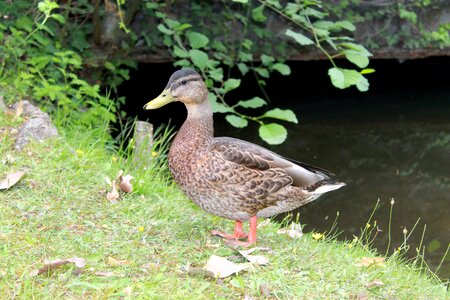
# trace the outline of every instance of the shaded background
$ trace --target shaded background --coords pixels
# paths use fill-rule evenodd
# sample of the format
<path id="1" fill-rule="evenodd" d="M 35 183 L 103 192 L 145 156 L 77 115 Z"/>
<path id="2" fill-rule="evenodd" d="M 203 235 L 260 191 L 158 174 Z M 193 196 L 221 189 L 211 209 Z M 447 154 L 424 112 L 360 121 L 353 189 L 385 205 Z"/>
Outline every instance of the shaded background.
<path id="1" fill-rule="evenodd" d="M 380 202 L 371 224 L 376 220 L 380 231 L 373 244 L 383 255 L 387 249 L 390 200 L 394 198 L 391 235 L 392 239 L 390 253 L 404 241 L 403 229 L 410 231 L 420 217 L 418 224 L 408 241 L 410 248 L 407 254 L 411 257 L 415 255 L 425 227 L 426 231 L 422 245 L 426 247 L 425 258 L 433 271 L 440 264 L 450 241 L 450 76 L 450 57 L 437 57 L 418 60 L 400 62 L 396 60 L 372 60 L 370 66 L 376 69 L 376 73 L 368 75 L 371 86 L 367 93 L 358 92 L 355 88 L 340 91 L 332 86 L 327 75 L 328 61 L 289 62 L 292 72 L 291 76 L 274 75 L 268 82 L 266 91 L 272 102 L 281 108 L 289 108 L 295 111 L 300 124 L 286 124 L 289 134 L 286 142 L 278 146 L 269 146 L 259 139 L 255 125 L 242 129 L 232 128 L 224 119 L 224 115 L 215 114 L 215 132 L 217 136 L 232 136 L 259 144 L 285 156 L 330 170 L 347 183 L 346 187 L 325 195 L 317 201 L 299 209 L 301 223 L 306 224 L 305 231 L 316 230 L 322 232 L 330 229 L 338 211 L 338 229 L 343 231 L 339 239 L 353 239 L 365 225 L 379 198 Z M 137 70 L 131 73 L 131 79 L 120 86 L 119 93 L 128 99 L 125 108 L 128 116 L 146 120 L 158 126 L 169 121 L 177 128 L 183 123 L 186 116 L 185 108 L 179 104 L 172 104 L 155 111 L 146 112 L 141 109 L 143 105 L 161 92 L 175 68 L 169 63 L 156 64 L 139 64 Z M 248 99 L 256 95 L 263 96 L 252 76 L 246 76 L 238 90 L 227 95 L 230 102 Z M 446 278 L 450 277 L 450 256 L 447 255 L 439 271 L 440 276 Z"/>

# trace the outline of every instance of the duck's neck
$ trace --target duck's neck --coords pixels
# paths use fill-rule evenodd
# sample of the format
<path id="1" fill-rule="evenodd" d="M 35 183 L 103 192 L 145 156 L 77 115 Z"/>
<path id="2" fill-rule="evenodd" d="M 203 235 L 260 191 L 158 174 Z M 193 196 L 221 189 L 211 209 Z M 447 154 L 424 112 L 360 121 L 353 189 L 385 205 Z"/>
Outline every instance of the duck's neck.
<path id="1" fill-rule="evenodd" d="M 211 141 L 213 137 L 213 114 L 208 101 L 206 101 L 200 104 L 187 104 L 188 115 L 186 120 L 178 132 L 176 137 L 171 147 L 179 147 L 188 152 L 193 153 L 201 147 L 208 145 Z"/>

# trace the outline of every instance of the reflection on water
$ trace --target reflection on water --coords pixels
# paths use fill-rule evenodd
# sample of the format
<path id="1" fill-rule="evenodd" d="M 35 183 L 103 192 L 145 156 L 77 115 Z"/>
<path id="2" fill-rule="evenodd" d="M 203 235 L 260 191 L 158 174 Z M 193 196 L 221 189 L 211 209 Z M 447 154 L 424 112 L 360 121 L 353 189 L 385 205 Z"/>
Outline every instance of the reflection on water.
<path id="1" fill-rule="evenodd" d="M 370 102 L 372 106 L 364 105 L 324 103 L 294 108 L 302 121 L 299 125 L 290 126 L 288 140 L 285 144 L 270 148 L 285 156 L 330 170 L 338 175 L 339 179 L 347 183 L 344 188 L 326 195 L 319 200 L 299 209 L 301 223 L 307 224 L 306 231 L 312 230 L 325 231 L 330 229 L 339 210 L 338 228 L 344 231 L 340 237 L 350 239 L 360 234 L 360 228 L 364 227 L 378 199 L 380 199 L 380 207 L 373 217 L 381 231 L 376 238 L 374 246 L 384 255 L 387 245 L 390 201 L 394 197 L 391 237 L 391 251 L 400 246 L 404 239 L 403 232 L 404 228 L 410 231 L 420 217 L 418 225 L 407 242 L 411 245 L 408 255 L 414 256 L 419 245 L 425 224 L 426 231 L 423 243 L 426 247 L 425 258 L 433 271 L 438 266 L 450 241 L 450 100 L 439 99 L 411 102 L 388 101 L 381 105 L 375 101 Z M 254 135 L 255 128 L 240 131 L 231 129 L 217 122 L 216 127 L 216 135 L 228 135 L 262 144 Z M 448 278 L 450 274 L 450 255 L 441 266 L 439 276 Z"/>

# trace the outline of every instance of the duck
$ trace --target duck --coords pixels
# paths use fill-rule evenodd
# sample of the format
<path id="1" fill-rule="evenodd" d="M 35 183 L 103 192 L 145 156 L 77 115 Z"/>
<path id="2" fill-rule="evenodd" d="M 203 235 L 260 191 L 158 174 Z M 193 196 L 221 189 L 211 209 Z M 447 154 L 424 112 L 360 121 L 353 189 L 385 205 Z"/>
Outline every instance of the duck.
<path id="1" fill-rule="evenodd" d="M 323 169 L 285 158 L 261 146 L 232 137 L 214 137 L 213 112 L 208 97 L 208 90 L 202 76 L 193 69 L 184 68 L 173 72 L 164 90 L 156 98 L 145 104 L 144 110 L 154 110 L 173 102 L 182 102 L 187 110 L 187 117 L 171 144 L 168 156 L 168 163 L 173 179 L 185 195 L 206 212 L 217 216 L 235 221 L 234 232 L 230 234 L 216 230 L 212 230 L 212 234 L 223 238 L 226 243 L 247 247 L 257 242 L 257 218 L 267 218 L 296 209 L 315 200 L 325 193 L 341 188 L 345 183 L 338 181 L 333 173 Z M 247 235 L 243 229 L 243 222 L 249 222 L 249 230 Z"/>

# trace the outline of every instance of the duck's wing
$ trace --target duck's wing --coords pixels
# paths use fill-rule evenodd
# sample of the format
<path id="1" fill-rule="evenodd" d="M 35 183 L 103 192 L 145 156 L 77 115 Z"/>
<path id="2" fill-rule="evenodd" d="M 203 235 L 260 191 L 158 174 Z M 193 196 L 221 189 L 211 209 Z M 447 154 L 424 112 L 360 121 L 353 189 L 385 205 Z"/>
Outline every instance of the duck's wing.
<path id="1" fill-rule="evenodd" d="M 293 181 L 293 185 L 305 188 L 313 186 L 317 183 L 323 181 L 334 181 L 334 174 L 328 171 L 322 169 L 298 162 L 292 162 L 273 152 L 255 144 L 234 138 L 224 137 L 218 137 L 213 139 L 212 150 L 223 158 L 224 160 L 253 169 L 264 171 L 273 168 L 283 169 L 287 175 L 291 177 Z"/>

